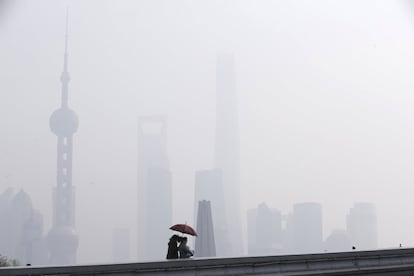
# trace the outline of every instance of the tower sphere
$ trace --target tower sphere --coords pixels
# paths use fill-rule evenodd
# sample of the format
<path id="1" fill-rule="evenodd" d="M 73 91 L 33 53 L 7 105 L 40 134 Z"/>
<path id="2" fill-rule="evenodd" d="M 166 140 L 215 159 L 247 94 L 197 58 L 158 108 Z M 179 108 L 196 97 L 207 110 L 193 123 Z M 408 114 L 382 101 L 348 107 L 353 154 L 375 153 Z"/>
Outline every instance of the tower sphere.
<path id="1" fill-rule="evenodd" d="M 78 118 L 75 112 L 72 110 L 68 108 L 60 108 L 56 110 L 52 113 L 52 114 L 49 121 L 52 132 L 56 135 L 71 135 L 77 131 L 78 125 Z"/>

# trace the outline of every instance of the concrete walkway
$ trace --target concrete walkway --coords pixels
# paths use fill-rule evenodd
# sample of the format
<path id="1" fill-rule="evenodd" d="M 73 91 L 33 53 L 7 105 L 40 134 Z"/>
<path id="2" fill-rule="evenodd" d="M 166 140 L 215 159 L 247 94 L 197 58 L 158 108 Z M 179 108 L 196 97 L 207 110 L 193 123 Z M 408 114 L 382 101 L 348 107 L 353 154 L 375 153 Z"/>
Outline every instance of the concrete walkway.
<path id="1" fill-rule="evenodd" d="M 414 275 L 414 248 L 402 249 L 383 250 L 369 251 L 359 251 L 334 253 L 294 255 L 228 258 L 193 259 L 137 263 L 68 266 L 54 267 L 28 267 L 0 268 L 0 276 L 15 276 L 78 275 L 126 276 L 143 275 L 258 275 Z"/>

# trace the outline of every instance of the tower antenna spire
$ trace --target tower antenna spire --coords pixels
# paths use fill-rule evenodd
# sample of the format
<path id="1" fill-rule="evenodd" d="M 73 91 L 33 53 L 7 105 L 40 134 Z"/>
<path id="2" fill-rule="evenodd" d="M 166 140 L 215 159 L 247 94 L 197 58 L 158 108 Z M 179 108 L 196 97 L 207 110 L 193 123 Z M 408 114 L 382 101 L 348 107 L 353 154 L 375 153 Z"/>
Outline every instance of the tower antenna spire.
<path id="1" fill-rule="evenodd" d="M 68 25 L 69 11 L 69 7 L 67 7 L 66 10 L 66 19 L 65 36 L 65 44 L 64 61 L 64 71 L 68 72 L 67 71 L 68 55 Z"/>
<path id="2" fill-rule="evenodd" d="M 65 41 L 64 60 L 63 71 L 61 75 L 62 91 L 62 104 L 61 102 L 62 107 L 67 107 L 68 105 L 68 89 L 70 78 L 68 70 L 68 23 L 69 13 L 69 9 L 67 6 L 66 13 L 66 18 L 65 37 Z"/>

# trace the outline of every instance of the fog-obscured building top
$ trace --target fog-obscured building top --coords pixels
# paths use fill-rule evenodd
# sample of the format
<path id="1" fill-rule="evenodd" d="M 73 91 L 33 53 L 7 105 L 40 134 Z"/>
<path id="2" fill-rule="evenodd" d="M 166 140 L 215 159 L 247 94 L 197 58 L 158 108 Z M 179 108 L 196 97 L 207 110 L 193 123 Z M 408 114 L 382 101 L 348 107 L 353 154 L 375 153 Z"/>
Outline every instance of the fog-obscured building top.
<path id="1" fill-rule="evenodd" d="M 352 249 L 351 241 L 350 240 L 347 231 L 342 229 L 336 229 L 332 231 L 332 232 L 326 239 L 324 243 L 324 251 L 327 252 L 338 252 L 351 251 Z"/>
<path id="2" fill-rule="evenodd" d="M 355 203 L 353 207 L 350 210 L 346 220 L 347 228 L 347 232 L 349 236 L 351 242 L 354 247 L 358 250 L 370 250 L 377 249 L 378 245 L 377 222 L 376 208 L 374 203 L 359 202 L 361 203 Z"/>
<path id="3" fill-rule="evenodd" d="M 283 251 L 282 238 L 282 217 L 280 211 L 274 209 L 270 209 L 265 203 L 261 203 L 257 208 L 248 210 L 247 214 L 248 248 L 248 256 L 270 255 L 280 253 Z"/>
<path id="4" fill-rule="evenodd" d="M 16 195 L 10 187 L 4 193 L 0 195 L 0 218 L 1 222 L 0 227 L 0 254 L 9 258 L 15 259 L 21 264 L 25 264 L 44 265 L 48 264 L 48 252 L 43 231 L 43 218 L 39 211 L 35 210 L 32 205 L 32 201 L 29 195 L 21 189 Z"/>
<path id="5" fill-rule="evenodd" d="M 211 211 L 211 206 L 210 201 L 203 200 L 198 202 L 198 206 L 196 230 L 198 235 L 195 241 L 195 252 L 194 257 L 216 257 L 216 246 L 213 227 L 213 221 Z"/>
<path id="6" fill-rule="evenodd" d="M 216 243 L 216 256 L 227 256 L 231 255 L 229 235 L 226 215 L 226 209 L 224 201 L 224 196 L 222 175 L 222 171 L 218 169 L 214 169 L 212 170 L 205 170 L 197 171 L 195 177 L 195 192 L 194 201 L 195 216 L 198 212 L 199 202 L 205 200 L 209 201 L 211 205 L 211 211 L 214 228 L 214 235 Z M 196 216 L 194 221 L 197 221 Z"/>
<path id="7" fill-rule="evenodd" d="M 290 241 L 291 243 L 291 248 L 290 248 L 293 253 L 315 253 L 323 251 L 323 246 L 322 217 L 322 206 L 318 203 L 300 203 L 298 204 L 294 204 L 293 208 L 293 212 L 290 219 L 289 224 L 289 229 L 291 237 Z"/>

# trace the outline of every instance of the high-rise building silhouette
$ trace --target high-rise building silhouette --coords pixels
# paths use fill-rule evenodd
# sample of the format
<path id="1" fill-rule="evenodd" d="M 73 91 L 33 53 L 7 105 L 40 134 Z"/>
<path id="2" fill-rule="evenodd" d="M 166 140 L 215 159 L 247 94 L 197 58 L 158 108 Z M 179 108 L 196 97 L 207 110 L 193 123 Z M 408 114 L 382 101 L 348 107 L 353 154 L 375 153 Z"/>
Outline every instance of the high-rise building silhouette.
<path id="1" fill-rule="evenodd" d="M 38 211 L 33 208 L 30 196 L 22 190 L 14 195 L 12 189 L 8 189 L 7 191 L 0 195 L 0 242 L 1 254 L 10 258 L 18 260 L 22 264 L 28 264 L 43 265 L 47 264 L 47 257 L 48 253 L 43 234 L 43 217 Z"/>
<path id="2" fill-rule="evenodd" d="M 48 242 L 50 253 L 50 264 L 56 264 L 67 265 L 76 263 L 76 256 L 78 245 L 78 237 L 75 228 L 75 196 L 74 187 L 72 184 L 72 154 L 73 134 L 78 130 L 78 118 L 75 112 L 68 107 L 68 87 L 70 79 L 68 69 L 68 34 L 67 30 L 68 24 L 66 20 L 65 50 L 63 71 L 60 78 L 62 86 L 61 93 L 61 107 L 52 113 L 50 120 L 50 126 L 51 130 L 57 137 L 57 184 L 54 189 L 53 198 L 53 220 L 52 228 L 48 234 Z"/>
<path id="3" fill-rule="evenodd" d="M 248 254 L 252 256 L 257 255 L 270 255 L 280 253 L 282 252 L 282 216 L 279 210 L 270 209 L 264 202 L 255 209 L 249 210 L 247 214 Z"/>
<path id="4" fill-rule="evenodd" d="M 130 234 L 128 229 L 124 228 L 116 228 L 112 230 L 112 261 L 117 263 L 130 261 Z"/>
<path id="5" fill-rule="evenodd" d="M 197 230 L 198 236 L 195 241 L 195 257 L 216 257 L 216 250 L 213 226 L 213 221 L 211 211 L 211 206 L 210 201 L 204 200 L 198 202 L 197 226 Z"/>
<path id="6" fill-rule="evenodd" d="M 21 235 L 21 228 L 24 221 L 28 218 L 31 213 L 27 211 L 31 206 L 31 200 L 27 200 L 27 197 L 22 195 L 18 196 L 22 199 L 16 199 L 16 197 L 13 193 L 13 189 L 9 187 L 6 191 L 1 194 L 0 199 L 0 219 L 2 223 L 0 225 L 0 242 L 1 254 L 7 256 L 11 258 L 17 258 L 16 250 L 16 246 Z"/>
<path id="7" fill-rule="evenodd" d="M 216 73 L 216 131 L 214 161 L 214 168 L 222 169 L 226 216 L 228 228 L 228 232 L 231 233 L 230 240 L 231 245 L 229 248 L 231 251 L 230 255 L 243 255 L 242 227 L 240 215 L 240 175 L 238 114 L 237 98 L 235 84 L 235 68 L 233 55 L 229 54 L 220 54 L 217 56 Z"/>
<path id="8" fill-rule="evenodd" d="M 166 252 L 166 243 L 171 233 L 169 229 L 172 223 L 172 192 L 171 175 L 167 153 L 167 125 L 166 118 L 159 116 L 139 117 L 138 128 L 138 219 L 138 257 L 140 260 L 159 259 L 164 259 Z"/>
<path id="9" fill-rule="evenodd" d="M 363 202 L 355 203 L 353 207 L 351 208 L 347 217 L 347 223 L 346 221 L 348 235 L 353 246 L 358 250 L 372 250 L 377 249 L 377 226 L 376 209 L 375 204 Z"/>
<path id="10" fill-rule="evenodd" d="M 350 251 L 352 247 L 347 231 L 342 229 L 336 229 L 332 231 L 332 232 L 327 238 L 324 243 L 324 251 L 329 252 L 333 252 Z"/>
<path id="11" fill-rule="evenodd" d="M 291 250 L 295 253 L 303 253 L 322 252 L 323 248 L 322 239 L 322 209 L 320 204 L 316 203 L 300 203 L 293 206 L 293 212 L 289 224 L 289 229 L 286 231 L 290 231 L 291 239 Z"/>
<path id="12" fill-rule="evenodd" d="M 202 170 L 196 172 L 195 181 L 195 214 L 198 214 L 199 201 L 206 200 L 210 202 L 211 206 L 211 210 L 214 228 L 214 233 L 216 244 L 216 256 L 226 256 L 230 255 L 231 251 L 229 251 L 230 247 L 229 235 L 228 231 L 226 213 L 224 200 L 222 176 L 222 171 L 217 169 L 211 170 Z M 196 217 L 194 221 L 198 221 Z"/>

